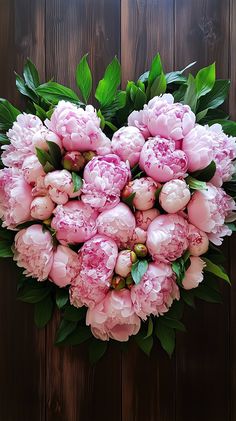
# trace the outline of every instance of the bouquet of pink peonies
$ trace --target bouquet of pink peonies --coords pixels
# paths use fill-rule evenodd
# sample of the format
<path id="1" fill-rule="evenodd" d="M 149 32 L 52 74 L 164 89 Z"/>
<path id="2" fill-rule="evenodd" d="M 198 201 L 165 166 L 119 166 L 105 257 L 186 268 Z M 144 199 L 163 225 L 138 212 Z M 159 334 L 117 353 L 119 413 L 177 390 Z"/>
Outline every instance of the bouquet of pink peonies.
<path id="1" fill-rule="evenodd" d="M 235 173 L 236 141 L 236 125 L 220 107 L 228 94 L 229 80 L 216 80 L 214 64 L 186 77 L 183 70 L 164 74 L 159 54 L 152 61 L 150 70 L 142 75 L 137 82 L 129 82 L 124 91 L 118 89 L 120 84 L 120 63 L 114 58 L 95 90 L 97 109 L 87 103 L 92 87 L 92 75 L 85 55 L 76 69 L 76 79 L 80 94 L 52 81 L 40 84 L 37 70 L 30 60 L 25 63 L 23 78 L 18 75 L 16 83 L 19 90 L 27 99 L 27 113 L 22 113 L 6 100 L 0 99 L 0 138 L 2 145 L 0 180 L 0 257 L 12 257 L 19 268 L 18 299 L 35 305 L 35 321 L 38 327 L 44 327 L 50 320 L 55 308 L 61 311 L 61 322 L 56 335 L 56 343 L 72 345 L 89 342 L 91 361 L 95 361 L 104 354 L 109 340 L 126 342 L 133 337 L 144 352 L 149 355 L 156 337 L 170 356 L 174 352 L 175 330 L 185 330 L 181 319 L 185 305 L 194 306 L 195 297 L 218 303 L 220 296 L 216 278 L 231 282 L 221 264 L 222 258 L 219 248 L 224 238 L 234 232 L 236 183 Z"/>

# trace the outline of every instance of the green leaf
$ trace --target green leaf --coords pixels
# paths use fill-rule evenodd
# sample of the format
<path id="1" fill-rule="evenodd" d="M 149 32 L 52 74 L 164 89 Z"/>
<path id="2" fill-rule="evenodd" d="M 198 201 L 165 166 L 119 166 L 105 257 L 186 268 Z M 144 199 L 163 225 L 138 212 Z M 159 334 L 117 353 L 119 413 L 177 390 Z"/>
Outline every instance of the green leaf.
<path id="1" fill-rule="evenodd" d="M 197 97 L 199 98 L 205 95 L 210 91 L 211 91 L 215 83 L 215 63 L 214 63 L 209 66 L 201 69 L 197 74 L 195 80 L 196 78 L 196 89 Z"/>
<path id="2" fill-rule="evenodd" d="M 63 315 L 64 319 L 70 321 L 77 322 L 85 318 L 86 314 L 86 309 L 85 307 L 77 308 L 73 306 L 69 305 L 65 308 L 65 311 Z"/>
<path id="3" fill-rule="evenodd" d="M 23 95 L 29 98 L 34 102 L 37 102 L 38 98 L 36 93 L 29 88 L 26 84 L 23 78 L 15 72 L 16 80 L 16 86 L 19 92 Z"/>
<path id="4" fill-rule="evenodd" d="M 196 121 L 198 122 L 202 120 L 207 114 L 208 110 L 208 109 L 208 108 L 201 111 L 196 114 Z"/>
<path id="5" fill-rule="evenodd" d="M 92 335 L 90 329 L 86 326 L 77 326 L 76 329 L 63 340 L 63 345 L 69 345 L 73 346 L 81 344 L 87 341 Z"/>
<path id="6" fill-rule="evenodd" d="M 168 73 L 165 75 L 166 77 L 167 84 L 179 82 L 184 82 L 188 79 L 184 76 L 183 77 L 183 72 L 189 68 L 195 65 L 196 63 L 196 61 L 189 64 L 183 69 L 179 71 L 176 71 Z"/>
<path id="7" fill-rule="evenodd" d="M 0 130 L 6 131 L 11 128 L 17 117 L 20 113 L 20 111 L 12 105 L 5 99 L 0 98 Z"/>
<path id="8" fill-rule="evenodd" d="M 164 73 L 162 71 L 161 75 L 156 78 L 153 83 L 150 90 L 150 98 L 153 98 L 154 96 L 158 96 L 161 94 L 165 93 L 167 84 L 166 81 Z"/>
<path id="9" fill-rule="evenodd" d="M 214 85 L 210 92 L 209 92 L 200 99 L 198 108 L 201 110 L 208 109 L 214 109 L 220 106 L 225 100 L 228 95 L 230 85 L 230 81 L 228 80 L 216 80 Z"/>
<path id="10" fill-rule="evenodd" d="M 47 116 L 47 114 L 45 110 L 37 104 L 35 103 L 33 104 L 34 106 L 36 111 L 36 115 L 43 121 L 46 120 Z"/>
<path id="11" fill-rule="evenodd" d="M 148 318 L 148 327 L 146 336 L 143 338 L 145 339 L 151 336 L 152 336 L 153 330 L 153 322 L 151 316 Z"/>
<path id="12" fill-rule="evenodd" d="M 1 239 L 0 242 L 0 257 L 5 258 L 12 257 L 13 255 L 12 246 L 12 242 L 9 242 L 9 240 Z M 0 236 L 1 238 L 1 234 Z"/>
<path id="13" fill-rule="evenodd" d="M 103 107 L 104 107 L 110 104 L 111 104 L 115 97 L 117 90 L 118 86 L 120 85 L 121 77 L 121 73 L 120 64 L 116 57 L 112 60 L 112 61 L 108 66 L 105 72 L 104 76 L 102 80 L 100 80 L 95 93 L 95 97 L 99 102 L 102 108 Z"/>
<path id="14" fill-rule="evenodd" d="M 45 172 L 55 171 L 55 167 L 52 165 L 51 158 L 51 157 L 48 152 L 44 150 L 37 147 L 36 148 L 36 155 L 39 161 L 43 167 Z"/>
<path id="15" fill-rule="evenodd" d="M 143 276 L 147 270 L 148 268 L 148 261 L 146 260 L 141 260 L 132 264 L 131 274 L 134 281 L 136 285 L 140 282 Z"/>
<path id="16" fill-rule="evenodd" d="M 27 280 L 24 286 L 24 287 L 19 290 L 17 294 L 17 299 L 24 302 L 28 303 L 32 303 L 34 304 L 39 302 L 43 300 L 50 294 L 51 290 L 52 289 L 46 286 L 37 285 L 35 280 L 35 285 L 27 285 Z"/>
<path id="17" fill-rule="evenodd" d="M 82 57 L 82 58 L 76 69 L 76 80 L 78 88 L 79 88 L 85 102 L 86 104 L 90 95 L 92 87 L 92 77 L 90 68 L 87 62 L 87 58 L 88 54 L 87 54 Z"/>
<path id="18" fill-rule="evenodd" d="M 148 89 L 150 90 L 151 87 L 153 83 L 159 75 L 160 76 L 163 72 L 163 70 L 161 60 L 159 52 L 154 58 L 151 64 L 151 65 L 148 77 Z"/>
<path id="19" fill-rule="evenodd" d="M 236 227 L 235 223 L 227 223 L 224 225 L 228 225 L 227 226 L 232 232 L 236 232 Z"/>
<path id="20" fill-rule="evenodd" d="M 167 353 L 170 356 L 170 358 L 173 353 L 175 346 L 175 333 L 174 329 L 166 326 L 160 321 L 162 320 L 158 320 L 158 322 L 156 326 L 156 335 L 157 337 L 160 341 L 162 347 Z"/>
<path id="21" fill-rule="evenodd" d="M 228 276 L 225 272 L 223 268 L 212 262 L 212 261 L 205 257 L 202 257 L 206 264 L 206 268 L 205 266 L 204 270 L 211 273 L 224 280 L 230 284 L 230 280 Z"/>
<path id="22" fill-rule="evenodd" d="M 196 297 L 210 303 L 221 303 L 222 301 L 220 293 L 204 284 L 204 280 L 194 291 L 195 298 Z"/>
<path id="23" fill-rule="evenodd" d="M 195 112 L 196 108 L 197 101 L 196 86 L 196 85 L 194 77 L 190 74 L 189 74 L 187 82 L 187 87 L 186 91 L 184 95 L 183 103 L 189 105 L 193 112 Z"/>
<path id="24" fill-rule="evenodd" d="M 50 158 L 50 162 L 54 167 L 56 169 L 60 169 L 61 165 L 61 158 L 62 160 L 61 150 L 59 146 L 54 142 L 50 141 L 45 142 L 47 143 L 49 151 L 48 151 Z"/>
<path id="25" fill-rule="evenodd" d="M 236 122 L 229 120 L 224 120 L 220 119 L 218 120 L 213 120 L 209 122 L 209 125 L 216 124 L 216 123 L 221 124 L 223 130 L 225 134 L 229 135 L 230 136 L 236 136 Z"/>
<path id="26" fill-rule="evenodd" d="M 178 284 L 181 285 L 185 275 L 185 262 L 183 258 L 180 258 L 173 262 L 171 266 L 173 271 L 176 275 L 176 279 Z"/>
<path id="27" fill-rule="evenodd" d="M 176 319 L 170 318 L 167 316 L 163 316 L 161 320 L 161 323 L 166 326 L 170 328 L 184 332 L 186 332 L 186 329 L 183 323 Z"/>
<path id="28" fill-rule="evenodd" d="M 59 309 L 61 309 L 68 303 L 69 299 L 68 290 L 64 288 L 57 288 L 56 293 L 56 304 Z"/>
<path id="29" fill-rule="evenodd" d="M 191 176 L 188 176 L 185 180 L 190 188 L 190 189 L 197 190 L 205 190 L 207 187 L 206 183 L 202 181 L 198 180 L 195 178 Z"/>
<path id="30" fill-rule="evenodd" d="M 75 192 L 79 191 L 83 184 L 82 178 L 76 173 L 74 172 L 72 172 L 72 179 L 74 187 L 73 192 Z"/>
<path id="31" fill-rule="evenodd" d="M 178 300 L 180 301 L 175 300 L 174 301 L 171 307 L 168 312 L 168 317 L 171 318 L 178 319 L 178 320 L 182 318 L 184 310 L 184 304 L 183 300 Z"/>
<path id="32" fill-rule="evenodd" d="M 56 333 L 56 336 L 55 343 L 58 344 L 62 343 L 76 328 L 77 324 L 77 322 L 62 320 L 58 329 Z"/>
<path id="33" fill-rule="evenodd" d="M 147 100 L 147 98 L 145 92 L 139 88 L 137 88 L 137 89 L 134 100 L 134 110 L 141 110 L 146 102 Z"/>
<path id="34" fill-rule="evenodd" d="M 126 102 L 126 92 L 124 91 L 118 91 L 113 101 L 108 105 L 102 108 L 102 112 L 104 117 L 106 121 L 110 120 L 115 116 L 116 116 L 118 110 L 120 110 L 125 106 Z"/>
<path id="35" fill-rule="evenodd" d="M 133 207 L 133 201 L 136 194 L 134 191 L 133 193 L 132 193 L 127 197 L 122 197 L 122 201 L 132 209 L 133 209 L 134 205 Z"/>
<path id="36" fill-rule="evenodd" d="M 114 132 L 118 130 L 118 128 L 113 124 L 109 121 L 105 120 L 105 125 L 107 126 Z"/>
<path id="37" fill-rule="evenodd" d="M 28 58 L 24 67 L 23 74 L 25 81 L 26 85 L 33 90 L 37 87 L 38 87 L 40 83 L 39 79 L 39 75 L 37 70 L 34 64 L 33 64 Z"/>
<path id="38" fill-rule="evenodd" d="M 102 110 L 98 110 L 97 115 L 100 119 L 100 126 L 102 130 L 104 129 L 105 125 L 105 119 L 101 111 Z"/>
<path id="39" fill-rule="evenodd" d="M 182 85 L 181 85 L 178 90 L 177 90 L 172 93 L 174 97 L 175 102 L 184 102 L 184 97 L 186 93 L 187 89 L 187 83 Z"/>
<path id="40" fill-rule="evenodd" d="M 50 81 L 37 87 L 36 91 L 40 96 L 46 100 L 50 101 L 51 103 L 56 104 L 61 100 L 69 101 L 73 103 L 80 104 L 81 106 L 81 103 L 77 95 L 73 90 L 55 82 Z"/>
<path id="41" fill-rule="evenodd" d="M 89 360 L 91 364 L 95 364 L 96 363 L 102 358 L 106 351 L 108 346 L 107 341 L 102 341 L 94 339 L 92 339 L 90 344 L 89 345 Z"/>
<path id="42" fill-rule="evenodd" d="M 43 300 L 35 304 L 34 319 L 35 323 L 38 328 L 43 328 L 50 320 L 52 316 L 53 312 L 54 304 L 51 295 L 47 295 Z"/>
<path id="43" fill-rule="evenodd" d="M 187 291 L 183 289 L 181 291 L 181 296 L 186 304 L 193 308 L 195 308 L 194 295 L 195 294 L 191 291 Z"/>
<path id="44" fill-rule="evenodd" d="M 6 137 L 8 136 L 2 133 L 0 133 L 0 143 L 2 144 L 6 144 L 10 143 L 10 141 L 8 137 Z"/>
<path id="45" fill-rule="evenodd" d="M 0 227 L 0 239 L 8 240 L 8 245 L 13 243 L 16 232 L 17 231 L 10 230 L 6 228 Z"/>
<path id="46" fill-rule="evenodd" d="M 214 161 L 210 161 L 212 162 L 205 168 L 201 170 L 197 171 L 193 173 L 191 173 L 191 177 L 195 178 L 201 181 L 206 182 L 210 181 L 214 175 L 216 170 L 216 165 Z"/>
<path id="47" fill-rule="evenodd" d="M 150 355 L 153 345 L 153 338 L 152 336 L 148 336 L 148 337 L 142 332 L 143 333 L 139 333 L 135 336 L 135 340 L 140 349 L 148 356 Z"/>

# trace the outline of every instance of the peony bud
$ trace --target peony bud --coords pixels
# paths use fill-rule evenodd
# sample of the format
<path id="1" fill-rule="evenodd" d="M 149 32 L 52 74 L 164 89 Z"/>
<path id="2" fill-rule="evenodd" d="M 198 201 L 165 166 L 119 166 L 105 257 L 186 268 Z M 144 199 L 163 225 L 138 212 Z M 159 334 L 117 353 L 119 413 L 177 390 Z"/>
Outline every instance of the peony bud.
<path id="1" fill-rule="evenodd" d="M 129 250 L 123 250 L 119 252 L 117 259 L 115 268 L 115 272 L 119 275 L 123 277 L 126 277 L 130 272 L 132 267 L 132 263 L 133 263 L 137 260 L 137 256 L 136 255 L 133 251 Z"/>
<path id="2" fill-rule="evenodd" d="M 164 184 L 162 188 L 159 196 L 159 200 L 160 204 L 165 211 L 169 213 L 176 213 L 181 210 L 184 209 L 190 200 L 191 197 L 189 188 L 184 180 L 176 179 L 172 179 L 174 180 L 169 181 Z"/>
<path id="3" fill-rule="evenodd" d="M 112 279 L 111 283 L 112 287 L 116 290 L 120 290 L 124 288 L 125 286 L 125 279 L 122 277 L 118 275 L 115 275 Z"/>
<path id="4" fill-rule="evenodd" d="M 146 257 L 148 252 L 147 247 L 143 244 L 139 243 L 134 246 L 134 252 L 136 253 L 137 257 Z"/>
<path id="5" fill-rule="evenodd" d="M 141 177 L 143 178 L 133 180 L 126 185 L 122 193 L 122 198 L 127 198 L 130 194 L 135 193 L 134 197 L 133 202 L 134 207 L 138 210 L 147 210 L 152 208 L 154 204 L 155 200 L 155 192 L 159 186 L 152 178 L 148 177 Z"/>
<path id="6" fill-rule="evenodd" d="M 31 216 L 36 219 L 43 220 L 50 218 L 54 209 L 55 205 L 49 196 L 46 196 L 42 197 L 37 197 L 32 200 L 30 211 L 31 209 Z"/>
<path id="7" fill-rule="evenodd" d="M 43 224 L 47 226 L 51 226 L 51 224 L 52 218 L 48 218 L 43 220 Z"/>
<path id="8" fill-rule="evenodd" d="M 85 163 L 87 163 L 93 159 L 96 155 L 97 154 L 93 151 L 86 151 L 88 152 L 83 152 L 83 156 L 85 160 Z"/>
<path id="9" fill-rule="evenodd" d="M 62 162 L 63 166 L 66 170 L 73 171 L 80 171 L 85 165 L 85 158 L 80 151 L 71 151 L 71 152 L 67 152 L 64 157 Z"/>
<path id="10" fill-rule="evenodd" d="M 198 228 L 191 224 L 189 224 L 189 232 L 188 234 L 189 246 L 188 250 L 192 256 L 199 256 L 207 252 L 209 245 L 209 241 L 208 237 L 206 233 L 198 229 Z"/>
<path id="11" fill-rule="evenodd" d="M 133 279 L 131 275 L 128 275 L 125 281 L 126 283 L 126 285 L 130 290 L 134 284 L 134 283 Z"/>

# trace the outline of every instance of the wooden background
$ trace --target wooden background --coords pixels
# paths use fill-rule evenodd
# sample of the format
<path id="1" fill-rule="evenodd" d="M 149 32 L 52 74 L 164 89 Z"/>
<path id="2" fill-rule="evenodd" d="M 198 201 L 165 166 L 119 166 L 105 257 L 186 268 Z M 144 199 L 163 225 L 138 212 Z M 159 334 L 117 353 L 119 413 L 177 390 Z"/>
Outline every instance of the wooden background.
<path id="1" fill-rule="evenodd" d="M 34 327 L 32 306 L 15 301 L 16 279 L 14 267 L 10 261 L 2 261 L 0 272 L 0 421 L 201 421 L 236 421 L 236 341 L 235 337 L 236 319 L 236 284 L 229 290 L 225 285 L 223 289 L 224 301 L 222 305 L 199 304 L 195 311 L 187 311 L 185 318 L 189 333 L 178 335 L 176 353 L 171 361 L 159 348 L 154 350 L 150 359 L 134 348 L 124 355 L 115 347 L 93 369 L 89 365 L 85 349 L 58 349 L 53 346 L 53 336 L 57 320 L 45 330 L 39 331 Z M 102 76 L 105 67 L 115 54 L 120 58 L 123 69 L 123 82 L 136 77 L 146 69 L 155 53 L 160 51 L 166 70 L 181 68 L 190 62 L 197 60 L 196 69 L 212 62 L 217 61 L 217 77 L 231 78 L 232 83 L 229 107 L 232 117 L 236 118 L 235 101 L 236 73 L 236 0 L 0 0 L 0 96 L 5 97 L 19 105 L 19 98 L 15 90 L 13 70 L 21 72 L 24 61 L 29 56 L 39 68 L 43 80 L 54 76 L 57 81 L 74 87 L 75 66 L 84 53 L 89 52 L 89 59 L 96 81 Z M 236 269 L 233 253 L 236 243 L 235 238 L 224 247 L 229 256 L 228 265 L 233 280 Z"/>

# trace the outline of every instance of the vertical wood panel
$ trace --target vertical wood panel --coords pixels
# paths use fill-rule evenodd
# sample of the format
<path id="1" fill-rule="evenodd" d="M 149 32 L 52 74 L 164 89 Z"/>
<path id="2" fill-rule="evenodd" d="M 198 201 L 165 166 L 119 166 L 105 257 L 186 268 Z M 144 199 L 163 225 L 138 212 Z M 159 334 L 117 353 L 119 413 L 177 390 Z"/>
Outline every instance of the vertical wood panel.
<path id="1" fill-rule="evenodd" d="M 8 259 L 0 262 L 1 279 L 0 286 L 0 334 L 1 338 L 0 357 L 0 420 L 5 421 L 25 421 L 29 420 L 44 421 L 45 409 L 45 366 L 44 362 L 45 350 L 45 332 L 37 330 L 34 325 L 33 316 L 33 307 L 21 302 L 16 302 L 16 291 L 17 273 L 11 261 Z M 0 0 L 0 96 L 5 97 L 16 104 L 20 104 L 19 95 L 16 93 L 14 71 L 22 72 L 23 64 L 28 56 L 35 62 L 44 78 L 44 0 L 23 0 L 19 1 L 7 0 Z"/>
<path id="2" fill-rule="evenodd" d="M 215 420 L 216 421 L 229 420 L 229 389 L 230 385 L 229 368 L 229 294 L 226 286 L 222 285 L 224 303 L 220 305 L 213 305 L 198 302 L 196 312 L 188 310 L 185 319 L 188 331 L 186 335 L 178 339 L 177 350 L 176 408 L 176 421 L 182 421 L 197 421 L 201 419 L 201 421 Z M 197 59 L 197 68 L 205 66 L 216 60 L 217 67 L 217 77 L 228 78 L 229 32 L 229 1 L 203 0 L 192 2 L 185 0 L 176 0 L 175 32 L 175 54 L 176 68 L 181 67 Z M 227 253 L 227 243 L 224 248 Z"/>

